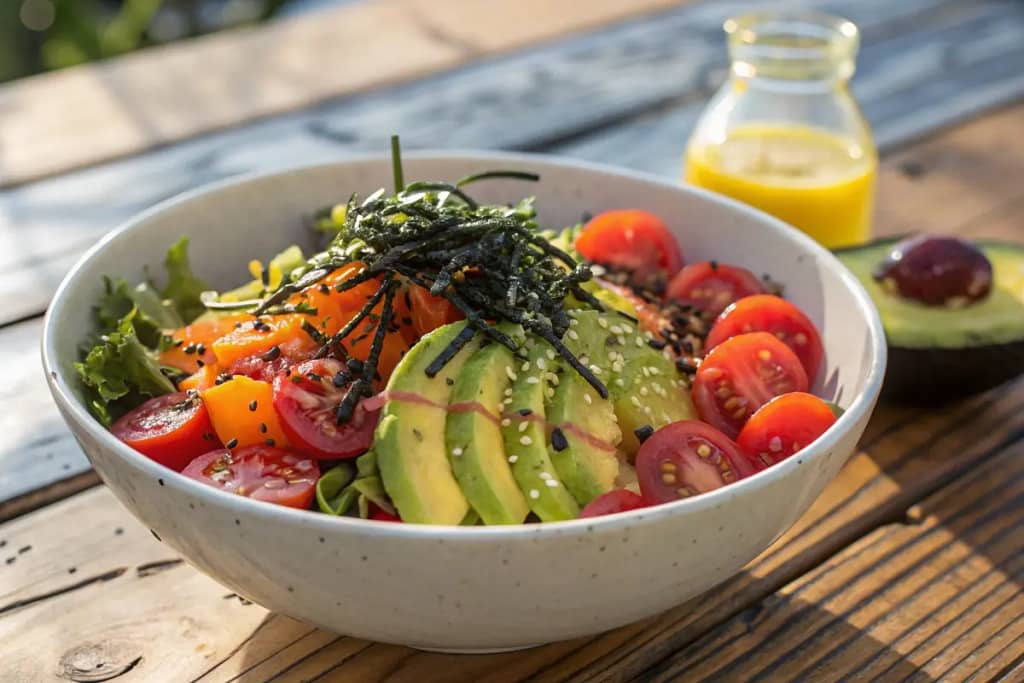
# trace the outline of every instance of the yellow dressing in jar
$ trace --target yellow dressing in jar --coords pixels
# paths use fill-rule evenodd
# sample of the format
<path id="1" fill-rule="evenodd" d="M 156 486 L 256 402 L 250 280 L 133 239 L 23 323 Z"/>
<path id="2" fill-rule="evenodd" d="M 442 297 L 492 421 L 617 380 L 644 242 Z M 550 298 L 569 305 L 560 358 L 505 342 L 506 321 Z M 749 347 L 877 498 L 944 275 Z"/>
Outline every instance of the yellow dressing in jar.
<path id="1" fill-rule="evenodd" d="M 858 245 L 869 238 L 877 160 L 870 129 L 847 87 L 854 70 L 859 38 L 856 26 L 845 19 L 805 10 L 761 11 L 733 18 L 724 23 L 731 61 L 730 76 L 706 106 L 687 147 L 685 181 L 730 196 L 769 213 L 804 231 L 826 247 Z"/>
<path id="2" fill-rule="evenodd" d="M 861 243 L 869 237 L 876 164 L 874 153 L 834 135 L 805 127 L 792 127 L 748 125 L 731 130 L 725 140 L 717 144 L 693 144 L 687 152 L 686 181 L 729 196 L 761 209 L 799 228 L 827 247 L 837 247 Z"/>

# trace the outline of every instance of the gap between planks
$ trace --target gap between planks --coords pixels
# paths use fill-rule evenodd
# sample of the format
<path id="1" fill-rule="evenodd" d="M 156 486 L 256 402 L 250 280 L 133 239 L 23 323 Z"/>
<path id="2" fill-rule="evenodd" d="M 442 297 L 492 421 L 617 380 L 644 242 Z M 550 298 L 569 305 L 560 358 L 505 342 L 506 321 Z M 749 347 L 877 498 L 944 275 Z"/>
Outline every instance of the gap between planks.
<path id="1" fill-rule="evenodd" d="M 669 8 L 680 0 L 591 0 L 585 5 L 538 0 L 450 0 L 429 5 L 415 0 L 364 0 L 334 9 L 326 9 L 301 17 L 273 21 L 260 26 L 230 30 L 154 48 L 106 61 L 34 76 L 0 86 L 0 188 L 133 154 L 216 130 L 311 106 L 322 101 L 425 76 L 498 54 Z"/>
<path id="2" fill-rule="evenodd" d="M 1024 435 L 1024 380 L 930 413 L 885 405 L 867 436 L 864 452 L 855 456 L 795 527 L 724 587 L 660 616 L 598 636 L 500 656 L 443 656 L 334 636 L 245 604 L 196 571 L 174 562 L 175 552 L 155 541 L 103 488 L 93 489 L 0 526 L 0 586 L 0 637 L 19 657 L 0 660 L 0 679 L 34 680 L 46 671 L 104 653 L 110 666 L 124 666 L 139 659 L 137 674 L 148 680 L 189 679 L 205 674 L 202 681 L 299 681 L 325 674 L 357 680 L 378 680 L 386 673 L 395 681 L 461 680 L 628 680 L 809 572 L 820 571 L 836 552 L 903 519 L 909 507 L 946 486 L 959 487 L 962 475 L 1010 452 L 1018 457 Z M 929 518 L 926 502 L 909 518 Z"/>

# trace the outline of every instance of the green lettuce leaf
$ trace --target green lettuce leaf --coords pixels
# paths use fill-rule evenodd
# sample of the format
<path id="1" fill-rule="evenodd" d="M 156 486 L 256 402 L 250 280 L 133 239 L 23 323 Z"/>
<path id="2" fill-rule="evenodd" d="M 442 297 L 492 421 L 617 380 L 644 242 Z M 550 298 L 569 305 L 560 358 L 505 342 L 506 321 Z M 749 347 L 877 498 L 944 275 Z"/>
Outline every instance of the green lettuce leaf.
<path id="1" fill-rule="evenodd" d="M 205 308 L 200 298 L 203 291 L 209 289 L 205 282 L 195 276 L 191 269 L 187 252 L 188 246 L 188 237 L 182 237 L 169 249 L 165 261 L 168 279 L 167 285 L 161 293 L 162 297 L 171 301 L 182 319 L 187 323 L 192 321 L 204 312 Z"/>
<path id="2" fill-rule="evenodd" d="M 121 320 L 131 312 L 133 308 L 138 310 L 133 318 L 133 326 L 140 341 L 151 349 L 159 345 L 162 330 L 175 329 L 184 325 L 183 320 L 169 300 L 162 299 L 158 293 L 147 283 L 142 283 L 133 288 L 123 278 L 113 279 L 105 277 L 104 282 L 105 291 L 97 303 L 95 314 L 101 330 L 113 330 L 117 328 Z"/>
<path id="3" fill-rule="evenodd" d="M 175 386 L 162 372 L 153 352 L 146 348 L 137 336 L 135 324 L 139 309 L 133 307 L 117 324 L 114 328 L 100 337 L 98 343 L 89 350 L 82 362 L 75 363 L 75 367 L 86 389 L 88 404 L 93 414 L 108 427 L 111 421 L 147 398 L 175 392 Z"/>

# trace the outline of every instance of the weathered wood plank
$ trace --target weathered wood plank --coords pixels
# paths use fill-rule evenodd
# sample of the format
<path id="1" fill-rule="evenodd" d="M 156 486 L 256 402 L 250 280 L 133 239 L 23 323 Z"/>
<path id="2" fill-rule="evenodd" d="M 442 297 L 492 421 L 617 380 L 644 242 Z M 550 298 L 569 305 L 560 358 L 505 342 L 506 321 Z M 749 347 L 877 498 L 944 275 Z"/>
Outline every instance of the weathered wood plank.
<path id="1" fill-rule="evenodd" d="M 132 673 L 142 680 L 160 679 L 172 661 L 185 668 L 179 676 L 205 674 L 204 681 L 300 681 L 324 675 L 327 679 L 416 681 L 439 680 L 627 680 L 793 581 L 860 537 L 904 519 L 928 521 L 931 507 L 907 513 L 911 504 L 1008 451 L 1019 460 L 1024 430 L 1024 384 L 1022 380 L 988 394 L 931 412 L 885 407 L 864 448 L 791 531 L 724 587 L 653 619 L 589 639 L 556 644 L 523 652 L 489 656 L 446 656 L 364 642 L 323 633 L 224 598 L 225 592 L 183 565 L 143 579 L 137 567 L 174 559 L 167 549 L 151 540 L 104 488 L 98 488 L 0 525 L 0 540 L 14 562 L 1 565 L 0 634 L 20 657 L 0 659 L 0 680 L 17 673 L 27 680 L 53 670 L 65 653 L 87 643 L 119 654 L 118 663 L 139 661 Z M 987 496 L 993 504 L 1006 494 L 1003 478 Z M 107 577 L 66 592 L 83 578 Z M 198 643 L 208 644 L 199 657 L 193 654 Z M 71 566 L 78 568 L 74 577 L 66 574 Z M 137 638 L 132 630 L 145 623 Z M 4 610 L 3 605 L 29 603 Z"/>
<path id="2" fill-rule="evenodd" d="M 650 20 L 636 21 L 398 88 L 346 99 L 304 112 L 210 136 L 126 160 L 0 192 L 0 267 L 6 275 L 0 288 L 6 302 L 0 322 L 22 319 L 40 312 L 67 268 L 96 238 L 128 216 L 174 194 L 228 176 L 293 163 L 321 161 L 355 151 L 383 151 L 390 132 L 400 132 L 408 147 L 497 147 L 554 151 L 675 176 L 692 120 L 721 75 L 725 57 L 719 23 L 742 5 L 730 3 L 705 3 L 668 12 Z M 962 0 L 865 0 L 849 8 L 837 0 L 817 0 L 814 5 L 832 11 L 850 9 L 865 28 L 861 71 L 856 80 L 865 109 L 883 140 L 905 139 L 907 122 L 920 121 L 916 136 L 939 123 L 948 123 L 979 106 L 991 105 L 1024 93 L 1020 72 L 1005 67 L 1024 60 L 1024 12 L 1018 3 L 994 0 L 979 3 Z M 631 116 L 682 101 L 663 115 L 630 123 Z M 963 50 L 961 46 L 978 34 L 986 36 L 990 51 Z M 574 144 L 565 142 L 597 127 L 600 131 Z M 953 82 L 955 91 L 937 91 L 934 82 Z M 900 118 L 891 109 L 898 102 Z"/>
<path id="3" fill-rule="evenodd" d="M 219 129 L 278 114 L 383 85 L 414 79 L 475 60 L 670 7 L 678 0 L 594 0 L 583 6 L 539 0 L 494 0 L 484 4 L 471 0 L 451 0 L 426 7 L 414 0 L 366 0 L 306 16 L 274 22 L 259 27 L 228 31 L 148 50 L 106 62 L 85 65 L 18 81 L 0 87 L 0 187 L 135 153 Z"/>
<path id="4" fill-rule="evenodd" d="M 1020 440 L 972 473 L 912 508 L 906 521 L 879 528 L 756 605 L 724 623 L 645 674 L 649 681 L 690 680 L 796 681 L 801 680 L 871 680 L 962 681 L 973 675 L 986 681 L 1024 654 L 1024 554 L 1019 533 L 1024 517 L 1024 440 Z"/>
<path id="5" fill-rule="evenodd" d="M 1024 105 L 1018 105 L 972 121 L 893 154 L 882 163 L 879 185 L 878 233 L 889 234 L 918 230 L 961 233 L 977 237 L 1024 240 L 1019 218 L 1024 199 L 1024 191 L 1014 179 L 1024 176 L 1024 143 L 1015 132 L 1024 128 Z M 16 379 L 0 392 L 0 399 L 18 408 L 0 416 L 0 433 L 18 434 L 19 438 L 0 443 L 0 521 L 47 502 L 47 496 L 24 496 L 49 484 L 88 471 L 88 462 L 64 426 L 42 383 L 36 348 L 42 320 L 36 319 L 0 329 L 0 369 Z M 78 479 L 78 486 L 89 485 L 90 479 Z"/>

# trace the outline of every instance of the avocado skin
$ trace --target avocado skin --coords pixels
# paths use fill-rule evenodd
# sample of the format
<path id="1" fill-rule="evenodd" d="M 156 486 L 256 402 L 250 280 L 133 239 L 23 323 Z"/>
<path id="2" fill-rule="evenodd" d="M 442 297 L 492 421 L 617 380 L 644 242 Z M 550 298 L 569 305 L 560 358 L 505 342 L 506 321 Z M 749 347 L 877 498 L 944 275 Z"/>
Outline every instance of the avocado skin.
<path id="1" fill-rule="evenodd" d="M 389 380 L 387 390 L 411 392 L 434 405 L 392 399 L 385 404 L 375 434 L 374 446 L 384 487 L 405 523 L 458 525 L 465 518 L 470 506 L 450 468 L 445 441 L 446 408 L 454 381 L 465 364 L 479 346 L 475 339 L 462 348 L 434 378 L 428 377 L 423 371 L 463 328 L 466 323 L 455 323 L 438 329 L 423 337 L 401 361 Z"/>
<path id="2" fill-rule="evenodd" d="M 928 404 L 937 404 L 990 389 L 1024 373 L 1024 299 L 1020 303 L 1020 321 L 1019 340 L 1007 338 L 1007 330 L 1001 330 L 999 342 L 985 343 L 986 329 L 976 327 L 960 339 L 947 336 L 942 346 L 934 344 L 924 334 L 920 339 L 894 331 L 885 305 L 879 307 L 888 342 L 888 361 L 882 395 L 889 399 Z M 835 250 L 835 254 L 861 282 L 878 306 L 879 289 L 869 273 L 882 261 L 893 246 L 906 236 L 900 236 L 872 241 L 864 245 Z M 999 265 L 1016 262 L 1024 270 L 1024 246 L 1003 242 L 983 240 L 975 242 L 987 255 L 995 268 L 994 289 L 1002 289 L 1002 301 L 1012 301 L 1006 292 L 1021 288 L 1021 284 L 1005 282 L 1009 277 Z M 943 333 L 932 325 L 929 334 Z M 959 311 L 951 309 L 948 314 L 953 317 Z"/>
<path id="3" fill-rule="evenodd" d="M 445 433 L 447 451 L 453 472 L 464 494 L 486 525 L 521 524 L 529 513 L 529 507 L 513 476 L 505 451 L 502 429 L 499 423 L 504 392 L 511 382 L 507 370 L 518 364 L 511 351 L 498 343 L 492 342 L 473 354 L 465 364 L 455 381 L 448 404 L 477 403 L 490 415 L 484 415 L 475 410 L 448 412 Z"/>
<path id="4" fill-rule="evenodd" d="M 959 397 L 982 392 L 1000 385 L 1024 373 L 1024 340 L 1012 343 L 985 345 L 959 349 L 888 347 L 889 356 L 882 395 L 889 399 L 912 401 L 916 403 L 936 405 L 951 401 Z"/>

